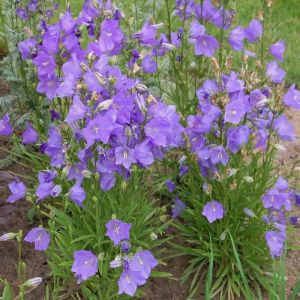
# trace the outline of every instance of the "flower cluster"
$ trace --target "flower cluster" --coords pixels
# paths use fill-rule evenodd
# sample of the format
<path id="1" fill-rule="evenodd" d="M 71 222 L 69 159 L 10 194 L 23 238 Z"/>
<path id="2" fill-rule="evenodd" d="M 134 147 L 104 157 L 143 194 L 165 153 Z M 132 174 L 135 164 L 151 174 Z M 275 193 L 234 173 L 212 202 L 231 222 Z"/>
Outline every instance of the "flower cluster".
<path id="1" fill-rule="evenodd" d="M 278 230 L 273 230 L 267 231 L 265 237 L 271 253 L 272 257 L 281 256 L 284 248 L 286 237 L 286 233 L 285 231 L 287 223 L 287 219 L 286 212 L 291 212 L 293 207 L 296 203 L 296 199 L 297 195 L 296 191 L 289 188 L 289 182 L 282 177 L 279 177 L 274 187 L 270 189 L 263 195 L 262 199 L 263 205 L 268 211 L 268 215 L 264 215 L 264 220 L 268 225 L 272 225 Z"/>
<path id="2" fill-rule="evenodd" d="M 157 261 L 149 250 L 144 250 L 138 251 L 134 254 L 130 253 L 130 237 L 129 232 L 132 225 L 118 220 L 114 219 L 109 221 L 106 225 L 107 231 L 106 235 L 113 241 L 115 246 L 121 245 L 121 253 L 123 254 L 117 256 L 114 260 L 110 262 L 110 267 L 113 268 L 123 267 L 123 271 L 120 276 L 118 283 L 119 287 L 119 295 L 124 293 L 130 296 L 134 296 L 136 292 L 138 286 L 144 285 L 149 277 L 152 269 L 157 266 L 158 262 Z"/>

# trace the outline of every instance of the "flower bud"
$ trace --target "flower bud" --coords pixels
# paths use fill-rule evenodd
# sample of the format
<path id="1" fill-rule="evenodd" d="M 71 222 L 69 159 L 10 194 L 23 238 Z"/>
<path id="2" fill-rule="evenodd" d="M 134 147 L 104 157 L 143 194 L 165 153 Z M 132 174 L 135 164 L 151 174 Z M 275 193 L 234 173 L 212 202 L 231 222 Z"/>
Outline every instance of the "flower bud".
<path id="1" fill-rule="evenodd" d="M 245 176 L 244 179 L 247 183 L 253 183 L 254 181 L 254 179 L 253 178 L 249 176 Z"/>
<path id="2" fill-rule="evenodd" d="M 41 277 L 38 277 L 34 278 L 27 280 L 24 284 L 25 287 L 32 288 L 36 287 L 42 283 L 43 279 Z"/>
<path id="3" fill-rule="evenodd" d="M 88 68 L 88 66 L 84 63 L 82 62 L 81 61 L 80 66 L 82 69 L 82 70 L 86 72 Z"/>
<path id="4" fill-rule="evenodd" d="M 103 14 L 104 14 L 104 17 L 109 18 L 109 19 L 113 17 L 113 13 L 112 10 L 105 10 Z"/>
<path id="5" fill-rule="evenodd" d="M 122 260 L 121 256 L 119 254 L 114 260 L 110 262 L 110 268 L 116 268 L 121 267 L 123 263 Z"/>
<path id="6" fill-rule="evenodd" d="M 138 91 L 142 92 L 146 92 L 148 89 L 148 87 L 141 83 L 137 83 L 135 87 Z"/>
<path id="7" fill-rule="evenodd" d="M 151 233 L 150 236 L 151 240 L 157 240 L 158 236 L 154 233 Z"/>
<path id="8" fill-rule="evenodd" d="M 244 210 L 243 210 L 246 215 L 252 218 L 252 217 L 256 217 L 256 216 L 253 211 L 248 208 L 244 208 Z"/>
<path id="9" fill-rule="evenodd" d="M 83 169 L 82 174 L 85 178 L 89 178 L 87 179 L 91 178 L 92 172 L 88 170 L 84 170 Z"/>
<path id="10" fill-rule="evenodd" d="M 177 48 L 172 44 L 168 43 L 162 43 L 162 47 L 168 50 L 173 50 Z"/>
<path id="11" fill-rule="evenodd" d="M 18 234 L 16 233 L 7 233 L 1 236 L 0 237 L 0 241 L 7 241 L 15 238 Z"/>
<path id="12" fill-rule="evenodd" d="M 98 72 L 96 72 L 94 73 L 98 81 L 101 85 L 106 85 L 106 78 Z"/>

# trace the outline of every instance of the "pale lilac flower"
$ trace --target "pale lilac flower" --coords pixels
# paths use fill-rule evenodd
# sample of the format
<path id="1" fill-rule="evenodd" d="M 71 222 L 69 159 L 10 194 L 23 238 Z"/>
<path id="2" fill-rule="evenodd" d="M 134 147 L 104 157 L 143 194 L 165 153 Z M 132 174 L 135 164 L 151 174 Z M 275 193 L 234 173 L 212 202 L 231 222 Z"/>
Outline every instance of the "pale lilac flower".
<path id="1" fill-rule="evenodd" d="M 13 134 L 13 130 L 12 126 L 10 122 L 10 118 L 8 114 L 7 114 L 1 119 L 0 120 L 0 136 L 9 136 Z"/>
<path id="2" fill-rule="evenodd" d="M 224 121 L 227 122 L 234 124 L 239 124 L 244 117 L 246 112 L 245 109 L 245 105 L 243 101 L 239 100 L 229 102 L 226 106 L 225 111 Z"/>
<path id="3" fill-rule="evenodd" d="M 254 19 L 253 19 L 245 29 L 245 36 L 249 42 L 255 42 L 261 37 L 263 33 L 263 29 L 262 25 L 258 20 Z"/>
<path id="4" fill-rule="evenodd" d="M 34 243 L 35 245 L 35 250 L 42 251 L 48 250 L 46 249 L 48 248 L 50 241 L 50 236 L 48 232 L 44 229 L 39 227 L 40 228 L 34 228 L 29 231 L 25 237 L 24 240 L 30 243 Z"/>
<path id="5" fill-rule="evenodd" d="M 71 271 L 75 273 L 75 275 L 78 284 L 86 280 L 90 277 L 95 275 L 97 273 L 98 267 L 98 258 L 90 251 L 84 250 L 74 251 L 74 260 Z"/>
<path id="6" fill-rule="evenodd" d="M 133 225 L 117 220 L 110 220 L 106 225 L 107 233 L 106 231 L 106 236 L 107 236 L 113 241 L 115 246 L 119 245 L 121 242 L 122 241 L 126 240 L 130 240 L 129 232 L 132 226 Z"/>
<path id="7" fill-rule="evenodd" d="M 118 282 L 119 290 L 118 294 L 122 294 L 124 293 L 130 296 L 134 296 L 136 292 L 138 286 L 144 285 L 146 283 L 146 279 L 142 276 L 140 272 L 133 271 L 129 269 L 128 270 L 124 270 L 120 277 Z"/>
<path id="8" fill-rule="evenodd" d="M 296 89 L 295 84 L 293 84 L 289 89 L 287 93 L 285 94 L 283 98 L 283 103 L 287 106 L 296 109 L 300 109 L 300 91 Z"/>
<path id="9" fill-rule="evenodd" d="M 273 126 L 273 129 L 278 135 L 282 140 L 290 141 L 295 140 L 295 131 L 294 127 L 288 120 L 286 116 L 284 114 L 275 119 Z"/>
<path id="10" fill-rule="evenodd" d="M 22 139 L 22 143 L 25 144 L 32 144 L 37 142 L 39 138 L 38 132 L 34 129 L 30 123 L 27 123 L 27 127 L 25 131 L 23 132 Z"/>
<path id="11" fill-rule="evenodd" d="M 203 209 L 202 214 L 204 216 L 208 219 L 209 223 L 213 223 L 215 221 L 219 219 L 223 219 L 224 215 L 224 208 L 222 204 L 220 202 L 216 201 L 211 201 L 207 203 L 206 204 Z"/>
<path id="12" fill-rule="evenodd" d="M 142 67 L 143 71 L 147 74 L 152 74 L 156 72 L 157 70 L 157 64 L 155 60 L 149 55 L 146 55 L 142 62 Z"/>
<path id="13" fill-rule="evenodd" d="M 269 51 L 275 58 L 282 62 L 283 62 L 284 58 L 285 46 L 285 42 L 282 40 L 279 41 L 275 43 L 270 46 Z"/>
<path id="14" fill-rule="evenodd" d="M 147 280 L 150 276 L 151 270 L 158 265 L 158 261 L 157 261 L 149 250 L 143 250 L 145 251 L 140 251 L 136 253 L 130 261 L 130 270 L 140 272 L 141 275 Z"/>
<path id="15" fill-rule="evenodd" d="M 232 49 L 236 51 L 240 51 L 243 50 L 244 47 L 245 31 L 242 26 L 238 26 L 238 27 L 231 31 L 231 32 L 229 36 L 229 43 Z"/>
<path id="16" fill-rule="evenodd" d="M 169 192 L 172 193 L 173 193 L 175 189 L 175 185 L 174 182 L 169 179 L 168 178 L 165 182 L 166 185 Z"/>
<path id="17" fill-rule="evenodd" d="M 84 189 L 81 187 L 80 183 L 81 182 L 77 183 L 69 190 L 69 196 L 72 201 L 81 207 L 83 207 L 83 201 L 84 201 L 86 197 L 86 193 Z"/>
<path id="18" fill-rule="evenodd" d="M 8 186 L 12 195 L 9 196 L 7 200 L 7 202 L 12 203 L 16 202 L 16 201 L 20 200 L 26 196 L 26 193 L 27 189 L 23 182 L 17 181 L 12 181 Z"/>
<path id="19" fill-rule="evenodd" d="M 182 214 L 182 213 L 186 208 L 186 204 L 183 202 L 177 197 L 176 198 L 174 204 L 172 208 L 172 218 L 176 218 Z"/>
<path id="20" fill-rule="evenodd" d="M 75 95 L 73 99 L 73 103 L 65 120 L 68 124 L 69 123 L 83 119 L 87 111 L 87 107 L 82 103 L 79 96 L 77 95 Z"/>
<path id="21" fill-rule="evenodd" d="M 277 256 L 281 256 L 283 251 L 284 245 L 286 239 L 286 235 L 285 232 L 281 231 L 267 231 L 265 235 L 266 240 L 269 248 L 270 249 L 270 253 L 273 258 Z"/>
<path id="22" fill-rule="evenodd" d="M 282 83 L 284 79 L 286 74 L 284 70 L 279 67 L 277 62 L 275 61 L 273 61 L 267 64 L 267 73 L 266 71 L 267 77 L 269 77 L 272 82 L 278 84 Z"/>
<path id="23" fill-rule="evenodd" d="M 217 146 L 219 147 L 215 147 L 211 149 L 210 148 L 209 156 L 210 154 L 210 159 L 211 163 L 215 165 L 220 163 L 225 166 L 227 165 L 229 158 L 229 156 L 223 146 Z"/>

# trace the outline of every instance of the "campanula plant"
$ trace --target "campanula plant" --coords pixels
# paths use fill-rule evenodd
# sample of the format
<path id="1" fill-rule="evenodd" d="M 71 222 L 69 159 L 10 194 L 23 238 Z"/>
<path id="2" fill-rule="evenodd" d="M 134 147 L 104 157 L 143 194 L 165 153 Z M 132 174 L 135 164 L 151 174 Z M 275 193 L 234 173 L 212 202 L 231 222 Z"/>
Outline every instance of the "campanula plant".
<path id="1" fill-rule="evenodd" d="M 173 243 L 174 256 L 189 255 L 190 261 L 181 278 L 183 282 L 191 280 L 190 297 L 197 295 L 200 279 L 205 275 L 205 299 L 220 298 L 232 299 L 242 294 L 248 299 L 261 298 L 262 288 L 273 292 L 267 272 L 273 272 L 272 260 L 283 254 L 288 244 L 289 221 L 296 222 L 291 212 L 299 197 L 298 193 L 276 166 L 275 154 L 284 148 L 279 142 L 295 140 L 295 132 L 286 115 L 286 108 L 300 109 L 299 92 L 294 84 L 286 91 L 284 86 L 285 72 L 281 66 L 286 46 L 284 41 L 277 41 L 268 47 L 265 42 L 266 23 L 261 16 L 253 19 L 246 26 L 236 25 L 229 1 L 191 0 L 163 1 L 158 11 L 154 0 L 152 16 L 142 20 L 138 15 L 138 2 L 134 2 L 135 18 L 131 18 L 110 1 L 85 0 L 77 17 L 69 6 L 53 21 L 50 16 L 41 20 L 39 29 L 18 44 L 21 57 L 36 73 L 35 90 L 41 97 L 47 99 L 46 122 L 38 112 L 27 123 L 21 136 L 16 133 L 9 114 L 5 114 L 0 121 L 0 135 L 12 137 L 12 141 L 18 145 L 27 161 L 34 161 L 36 179 L 33 187 L 27 187 L 17 177 L 11 182 L 9 202 L 21 201 L 24 197 L 35 205 L 41 225 L 26 233 L 25 241 L 33 244 L 37 251 L 46 251 L 53 280 L 53 298 L 64 296 L 92 299 L 120 299 L 139 295 L 150 276 L 167 276 L 167 273 L 157 273 L 156 269 L 161 262 L 160 253 L 154 249 L 163 243 L 164 239 L 156 240 L 169 224 L 165 207 L 160 208 L 152 200 L 155 188 L 171 197 L 170 213 L 181 243 Z M 30 19 L 32 10 L 40 5 L 39 0 L 17 6 L 16 14 L 23 23 Z M 76 288 L 65 291 L 73 282 Z"/>

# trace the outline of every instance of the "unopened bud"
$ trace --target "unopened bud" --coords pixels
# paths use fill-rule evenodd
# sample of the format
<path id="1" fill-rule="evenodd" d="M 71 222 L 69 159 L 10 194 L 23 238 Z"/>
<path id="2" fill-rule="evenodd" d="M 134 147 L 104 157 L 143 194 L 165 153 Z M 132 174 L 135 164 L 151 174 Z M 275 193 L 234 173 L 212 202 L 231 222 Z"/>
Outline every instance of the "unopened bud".
<path id="1" fill-rule="evenodd" d="M 32 288 L 36 287 L 42 283 L 43 279 L 41 277 L 38 277 L 34 278 L 27 280 L 24 284 L 25 287 Z"/>
<path id="2" fill-rule="evenodd" d="M 211 65 L 213 70 L 215 74 L 219 74 L 220 68 L 219 64 L 216 58 L 215 57 L 211 57 Z"/>
<path id="3" fill-rule="evenodd" d="M 88 68 L 88 67 L 85 63 L 81 62 L 80 65 L 82 69 L 82 70 L 86 72 Z"/>
<path id="4" fill-rule="evenodd" d="M 15 238 L 18 234 L 16 233 L 7 233 L 1 236 L 0 237 L 0 241 L 7 241 Z"/>
<path id="5" fill-rule="evenodd" d="M 168 50 L 173 50 L 177 48 L 172 44 L 168 43 L 162 43 L 162 47 Z"/>
<path id="6" fill-rule="evenodd" d="M 245 176 L 244 179 L 247 183 L 253 183 L 254 181 L 254 179 L 253 178 L 249 176 Z"/>
<path id="7" fill-rule="evenodd" d="M 113 16 L 113 12 L 110 10 L 105 10 L 103 14 L 104 14 L 104 17 L 108 18 L 112 18 Z"/>
<path id="8" fill-rule="evenodd" d="M 135 87 L 138 91 L 142 92 L 146 92 L 148 89 L 148 87 L 141 83 L 137 83 Z"/>
<path id="9" fill-rule="evenodd" d="M 266 4 L 269 9 L 272 5 L 273 3 L 273 1 L 272 0 L 266 0 Z"/>
<path id="10" fill-rule="evenodd" d="M 89 178 L 87 179 L 91 178 L 92 172 L 88 170 L 84 170 L 83 169 L 82 174 L 85 178 Z"/>
<path id="11" fill-rule="evenodd" d="M 110 268 L 117 268 L 121 267 L 123 263 L 122 260 L 121 256 L 119 254 L 114 260 L 110 262 Z"/>
<path id="12" fill-rule="evenodd" d="M 151 240 L 157 240 L 158 236 L 154 233 L 151 233 L 150 236 Z"/>
<path id="13" fill-rule="evenodd" d="M 98 72 L 96 72 L 94 73 L 98 81 L 101 85 L 105 85 L 106 84 L 106 80 L 105 77 Z"/>
<path id="14" fill-rule="evenodd" d="M 97 106 L 96 111 L 96 112 L 104 110 L 106 110 L 110 107 L 113 102 L 113 100 L 109 99 L 107 100 L 106 100 L 102 102 L 99 102 L 101 103 Z"/>

